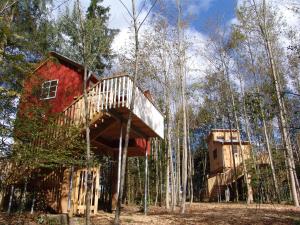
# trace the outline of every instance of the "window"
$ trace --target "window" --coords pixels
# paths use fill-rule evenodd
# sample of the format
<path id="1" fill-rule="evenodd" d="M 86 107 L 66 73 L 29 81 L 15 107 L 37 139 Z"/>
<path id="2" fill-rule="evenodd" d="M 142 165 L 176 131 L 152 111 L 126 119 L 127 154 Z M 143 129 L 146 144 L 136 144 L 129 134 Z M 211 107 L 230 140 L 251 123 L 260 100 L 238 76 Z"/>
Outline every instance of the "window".
<path id="1" fill-rule="evenodd" d="M 55 98 L 56 96 L 57 89 L 58 85 L 58 80 L 49 80 L 51 81 L 47 81 L 42 84 L 42 88 L 41 99 L 48 99 Z"/>
<path id="2" fill-rule="evenodd" d="M 217 157 L 217 150 L 216 148 L 213 152 L 213 158 L 216 159 Z"/>

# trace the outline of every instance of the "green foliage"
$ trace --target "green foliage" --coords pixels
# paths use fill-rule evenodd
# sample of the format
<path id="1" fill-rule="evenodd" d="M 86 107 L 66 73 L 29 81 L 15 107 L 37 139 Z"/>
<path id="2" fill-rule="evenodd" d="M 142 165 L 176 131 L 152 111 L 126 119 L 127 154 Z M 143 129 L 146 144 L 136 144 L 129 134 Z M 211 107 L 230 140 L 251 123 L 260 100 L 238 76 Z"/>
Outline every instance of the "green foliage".
<path id="1" fill-rule="evenodd" d="M 113 56 L 111 50 L 111 44 L 115 35 L 118 31 L 107 27 L 109 8 L 101 7 L 102 0 L 92 0 L 90 6 L 89 6 L 85 15 L 81 12 L 80 5 L 79 7 L 75 1 L 72 11 L 67 8 L 63 15 L 58 20 L 58 25 L 60 33 L 60 50 L 63 54 L 80 63 L 86 62 L 89 69 L 97 72 L 100 76 L 105 69 L 110 67 L 111 60 Z"/>
<path id="2" fill-rule="evenodd" d="M 53 28 L 50 21 L 48 21 L 45 5 L 47 3 L 52 3 L 48 0 L 28 0 L 30 1 L 21 0 L 17 1 L 8 8 L 2 12 L 7 2 L 10 5 L 14 1 L 6 0 L 0 2 L 0 9 L 2 13 L 0 15 L 0 106 L 0 116 L 1 130 L 0 128 L 1 145 L 0 150 L 2 155 L 7 153 L 11 150 L 12 127 L 17 109 L 18 100 L 23 86 L 23 82 L 33 67 L 33 63 L 40 59 L 51 47 L 50 43 L 51 38 L 53 35 Z"/>

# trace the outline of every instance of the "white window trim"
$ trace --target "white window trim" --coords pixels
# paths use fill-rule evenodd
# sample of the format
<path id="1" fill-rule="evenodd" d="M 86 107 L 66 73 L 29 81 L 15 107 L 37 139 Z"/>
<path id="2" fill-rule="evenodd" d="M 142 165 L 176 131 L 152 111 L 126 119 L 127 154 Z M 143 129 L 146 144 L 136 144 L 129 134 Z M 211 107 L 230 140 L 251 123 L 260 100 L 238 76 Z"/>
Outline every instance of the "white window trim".
<path id="1" fill-rule="evenodd" d="M 50 80 L 43 82 L 42 86 L 42 90 L 43 92 L 43 87 L 45 83 L 50 82 L 50 86 L 51 84 L 51 82 L 56 81 L 57 81 L 57 85 L 55 91 L 55 95 L 51 97 L 47 97 L 45 98 L 41 97 L 40 99 L 42 100 L 46 100 L 56 98 L 57 92 L 59 81 L 58 79 L 53 79 L 55 80 Z M 48 96 L 49 96 L 50 90 L 51 85 L 49 88 Z"/>

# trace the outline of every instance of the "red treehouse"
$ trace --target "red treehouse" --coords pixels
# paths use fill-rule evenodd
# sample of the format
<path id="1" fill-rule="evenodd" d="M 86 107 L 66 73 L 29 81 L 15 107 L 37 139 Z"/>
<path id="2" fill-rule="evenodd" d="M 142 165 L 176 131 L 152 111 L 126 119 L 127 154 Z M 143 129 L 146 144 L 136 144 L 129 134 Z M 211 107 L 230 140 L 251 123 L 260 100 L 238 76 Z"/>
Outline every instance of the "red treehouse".
<path id="1" fill-rule="evenodd" d="M 130 77 L 126 75 L 107 77 L 99 79 L 96 75 L 90 74 L 88 81 L 88 94 L 91 144 L 95 154 L 102 154 L 109 155 L 118 162 L 120 150 L 125 137 L 125 128 L 130 110 L 130 102 L 132 98 L 132 87 L 133 83 Z M 40 104 L 45 103 L 50 106 L 50 113 L 60 113 L 69 119 L 69 122 L 74 125 L 83 126 L 84 116 L 83 87 L 83 66 L 55 52 L 51 52 L 48 58 L 41 63 L 34 71 L 30 79 L 26 81 L 24 87 L 25 93 L 32 93 L 34 85 L 38 83 L 40 98 L 35 99 L 34 104 Z M 150 94 L 146 92 L 142 92 L 139 87 L 136 87 L 135 107 L 133 111 L 133 118 L 131 128 L 128 152 L 128 157 L 143 156 L 150 151 L 150 145 L 149 138 L 157 137 L 164 138 L 164 119 L 162 114 L 152 102 Z M 84 213 L 85 207 L 85 201 L 86 183 L 85 185 L 86 169 L 76 169 L 65 169 L 54 186 L 53 181 L 54 175 L 57 181 L 57 176 L 54 172 L 43 179 L 43 181 L 49 189 L 47 197 L 47 203 L 50 208 L 57 212 L 63 213 L 80 214 Z M 101 191 L 100 182 L 100 168 L 98 167 L 93 169 L 93 183 L 92 188 L 91 211 L 96 214 L 98 207 L 99 191 Z M 118 166 L 114 166 L 112 174 L 110 178 L 112 180 L 111 207 L 114 209 L 117 197 L 117 191 Z M 33 96 L 23 94 L 22 99 L 33 98 Z M 23 106 L 21 102 L 21 111 Z"/>

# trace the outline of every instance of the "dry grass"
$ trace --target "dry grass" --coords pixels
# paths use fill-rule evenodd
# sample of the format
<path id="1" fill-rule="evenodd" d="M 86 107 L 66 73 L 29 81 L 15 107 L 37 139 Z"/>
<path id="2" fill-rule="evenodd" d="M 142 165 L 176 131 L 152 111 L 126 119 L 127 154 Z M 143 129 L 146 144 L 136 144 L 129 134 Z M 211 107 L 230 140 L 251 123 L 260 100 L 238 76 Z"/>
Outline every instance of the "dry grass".
<path id="1" fill-rule="evenodd" d="M 121 216 L 121 223 L 124 225 L 129 224 L 170 225 L 188 224 L 193 225 L 235 225 L 258 224 L 265 225 L 269 224 L 286 225 L 290 224 L 293 225 L 300 225 L 300 209 L 291 206 L 277 205 L 255 205 L 255 204 L 248 206 L 244 204 L 229 204 L 207 203 L 194 203 L 189 208 L 188 204 L 186 214 L 182 215 L 179 212 L 179 207 L 173 213 L 163 208 L 157 207 L 151 207 L 147 216 L 140 212 L 137 207 L 129 206 L 124 209 Z M 114 215 L 109 213 L 99 212 L 97 216 L 93 217 L 93 221 L 95 225 L 111 224 L 113 220 Z"/>
<path id="2" fill-rule="evenodd" d="M 178 225 L 182 224 L 197 225 L 251 225 L 255 224 L 264 225 L 274 224 L 281 225 L 300 225 L 300 209 L 292 206 L 278 205 L 257 205 L 255 204 L 248 206 L 244 204 L 229 204 L 207 203 L 195 203 L 190 206 L 187 204 L 186 214 L 183 215 L 179 213 L 179 208 L 176 208 L 175 212 L 168 211 L 162 207 L 150 207 L 148 215 L 146 216 L 135 206 L 124 206 L 121 216 L 121 224 L 125 225 L 129 224 L 134 225 L 139 225 L 143 224 L 150 225 Z M 20 216 L 18 215 L 7 217 L 4 213 L 0 213 L 0 225 L 13 225 L 20 224 L 37 225 L 33 221 L 33 217 L 26 214 Z M 92 217 L 92 223 L 95 225 L 105 225 L 112 224 L 114 216 L 114 214 L 99 211 L 98 214 Z"/>

